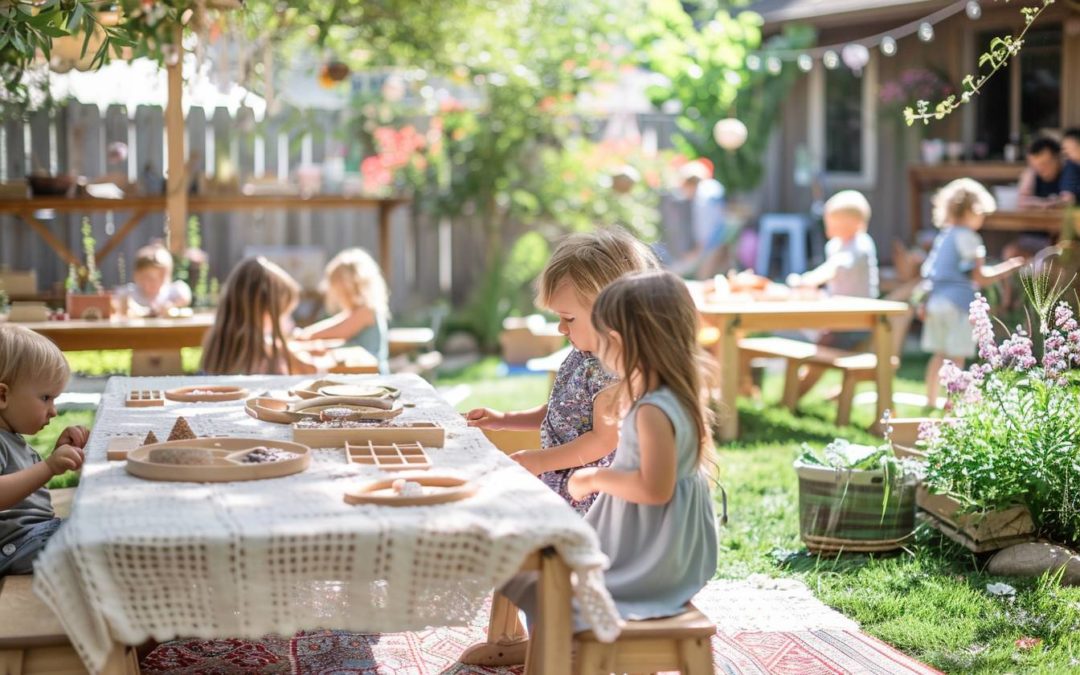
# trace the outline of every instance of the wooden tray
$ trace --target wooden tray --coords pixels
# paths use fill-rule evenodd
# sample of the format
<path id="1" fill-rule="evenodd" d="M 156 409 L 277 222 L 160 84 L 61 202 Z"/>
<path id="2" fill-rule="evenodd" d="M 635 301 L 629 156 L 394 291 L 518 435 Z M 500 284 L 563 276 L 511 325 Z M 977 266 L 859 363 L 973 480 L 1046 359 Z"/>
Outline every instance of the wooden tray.
<path id="1" fill-rule="evenodd" d="M 393 493 L 391 487 L 395 479 L 384 479 L 371 482 L 355 491 L 347 492 L 343 498 L 347 504 L 371 504 L 385 506 L 419 506 L 446 503 L 461 500 L 476 494 L 476 486 L 463 479 L 446 476 L 419 475 L 407 477 L 410 481 L 418 483 L 425 487 L 425 494 L 414 496 L 403 496 Z"/>
<path id="2" fill-rule="evenodd" d="M 290 401 L 266 397 L 259 397 L 246 401 L 245 409 L 248 414 L 260 420 L 278 423 L 290 423 L 305 419 L 320 419 L 322 411 L 331 408 L 351 408 L 355 413 L 341 419 L 353 421 L 382 420 L 394 418 L 401 414 L 403 408 L 394 406 L 392 400 L 379 398 L 321 397 L 311 399 Z"/>
<path id="3" fill-rule="evenodd" d="M 293 441 L 313 447 L 342 447 L 348 442 L 354 443 L 369 442 L 378 445 L 385 445 L 409 443 L 419 443 L 427 448 L 442 447 L 445 442 L 445 430 L 437 424 L 421 422 L 417 423 L 396 425 L 377 425 L 342 427 L 309 427 L 293 425 Z"/>
<path id="4" fill-rule="evenodd" d="M 352 383 L 339 380 L 327 379 L 319 379 L 302 383 L 293 388 L 290 393 L 301 398 L 308 399 L 323 396 L 349 396 L 357 398 L 382 398 L 395 399 L 400 396 L 400 390 L 391 386 L 374 383 Z"/>
<path id="5" fill-rule="evenodd" d="M 426 470 L 431 468 L 430 460 L 423 446 L 418 443 L 413 443 L 382 445 L 377 445 L 369 442 L 355 444 L 346 442 L 345 447 L 346 459 L 348 463 L 375 467 L 380 470 L 387 471 L 418 470 Z"/>
<path id="6" fill-rule="evenodd" d="M 244 398 L 248 395 L 248 390 L 240 387 L 229 385 L 196 385 L 167 390 L 164 395 L 169 400 L 185 402 L 217 402 L 238 400 Z"/>
<path id="7" fill-rule="evenodd" d="M 110 438 L 106 447 L 108 461 L 123 461 L 127 459 L 129 452 L 141 447 L 143 438 L 135 436 L 119 436 Z"/>
<path id="8" fill-rule="evenodd" d="M 129 452 L 125 469 L 133 475 L 149 480 L 195 482 L 230 482 L 276 478 L 300 472 L 307 468 L 311 461 L 311 451 L 309 447 L 297 443 L 259 438 L 205 438 L 192 440 L 173 441 L 143 446 Z M 152 451 L 166 448 L 209 449 L 215 457 L 211 464 L 175 464 L 150 461 L 149 456 Z M 241 462 L 240 458 L 252 449 L 259 446 L 292 453 L 296 457 L 278 461 L 254 464 Z"/>
<path id="9" fill-rule="evenodd" d="M 164 406 L 165 399 L 162 390 L 131 390 L 128 394 L 125 400 L 125 407 L 151 407 Z"/>

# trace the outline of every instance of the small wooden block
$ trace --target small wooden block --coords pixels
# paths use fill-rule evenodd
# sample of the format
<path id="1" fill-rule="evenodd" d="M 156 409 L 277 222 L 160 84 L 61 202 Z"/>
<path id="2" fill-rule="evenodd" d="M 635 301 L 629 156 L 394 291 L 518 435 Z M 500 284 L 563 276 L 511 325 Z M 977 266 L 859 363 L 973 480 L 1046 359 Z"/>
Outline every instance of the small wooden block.
<path id="1" fill-rule="evenodd" d="M 131 390 L 125 401 L 125 407 L 145 407 L 164 406 L 165 398 L 162 390 Z"/>
<path id="2" fill-rule="evenodd" d="M 431 468 L 430 460 L 422 445 L 418 443 L 411 443 L 384 445 L 375 445 L 370 442 L 353 444 L 346 441 L 345 448 L 346 458 L 348 463 L 371 466 L 383 471 L 426 470 Z"/>
<path id="3" fill-rule="evenodd" d="M 341 427 L 315 427 L 293 424 L 293 441 L 315 448 L 325 448 L 344 447 L 346 442 L 357 443 L 370 442 L 377 445 L 386 445 L 410 443 L 418 443 L 427 448 L 444 446 L 445 440 L 445 429 L 437 424 L 420 422 L 411 424 L 389 425 L 364 425 Z"/>
<path id="4" fill-rule="evenodd" d="M 125 461 L 129 452 L 143 445 L 142 439 L 134 436 L 111 437 L 107 444 L 107 459 L 110 461 Z"/>

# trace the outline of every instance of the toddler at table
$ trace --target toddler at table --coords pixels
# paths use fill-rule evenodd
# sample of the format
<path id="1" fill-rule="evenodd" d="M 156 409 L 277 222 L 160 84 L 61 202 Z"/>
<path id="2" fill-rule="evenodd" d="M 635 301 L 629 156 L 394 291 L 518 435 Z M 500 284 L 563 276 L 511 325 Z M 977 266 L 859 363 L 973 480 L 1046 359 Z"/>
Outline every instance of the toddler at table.
<path id="1" fill-rule="evenodd" d="M 924 280 L 924 304 L 920 311 L 924 324 L 921 343 L 924 351 L 933 354 L 927 365 L 925 377 L 929 407 L 936 407 L 939 387 L 939 371 L 947 358 L 962 367 L 975 351 L 975 343 L 968 317 L 970 304 L 974 301 L 977 289 L 1012 273 L 1024 264 L 1024 258 L 1016 256 L 994 266 L 986 266 L 983 241 L 977 232 L 982 226 L 986 215 L 996 210 L 996 202 L 984 186 L 968 177 L 950 182 L 936 194 L 933 201 L 933 221 L 940 230 L 922 270 Z"/>
<path id="2" fill-rule="evenodd" d="M 577 500 L 600 493 L 585 518 L 597 532 L 601 549 L 611 562 L 604 574 L 605 583 L 623 619 L 641 620 L 678 615 L 716 572 L 718 540 L 709 474 L 715 466 L 706 374 L 716 372 L 697 343 L 698 315 L 686 285 L 670 272 L 649 271 L 618 279 L 601 292 L 591 314 L 598 336 L 599 355 L 605 367 L 622 377 L 615 396 L 622 417 L 618 448 L 610 467 L 579 468 L 569 480 L 568 491 Z M 535 621 L 536 572 L 517 575 L 500 591 Z M 575 611 L 575 631 L 588 628 Z"/>
<path id="3" fill-rule="evenodd" d="M 134 262 L 132 276 L 134 282 L 127 285 L 128 312 L 137 316 L 164 316 L 173 307 L 188 307 L 193 300 L 189 286 L 183 280 L 172 280 L 173 262 L 171 253 L 161 244 L 151 244 L 138 250 Z"/>
<path id="4" fill-rule="evenodd" d="M 591 495 L 576 500 L 567 491 L 567 482 L 576 468 L 586 466 L 605 466 L 610 463 L 618 441 L 611 385 L 617 381 L 616 377 L 606 372 L 595 355 L 598 337 L 591 321 L 592 308 L 597 295 L 612 282 L 626 274 L 659 267 L 651 250 L 624 230 L 613 228 L 569 235 L 560 242 L 540 276 L 538 304 L 559 316 L 559 332 L 567 336 L 573 348 L 557 372 L 548 403 L 532 409 L 505 413 L 485 408 L 471 410 L 466 415 L 469 425 L 489 429 L 541 429 L 541 449 L 520 451 L 511 457 L 542 480 L 581 513 L 586 513 L 593 500 Z"/>
<path id="5" fill-rule="evenodd" d="M 345 346 L 360 346 L 377 358 L 380 373 L 387 374 L 389 353 L 387 330 L 389 310 L 387 285 L 375 260 L 364 249 L 352 248 L 341 252 L 327 264 L 320 287 L 324 294 L 326 308 L 335 315 L 294 332 L 294 337 L 299 340 L 330 339 L 345 339 Z"/>
<path id="6" fill-rule="evenodd" d="M 7 323 L 0 326 L 0 576 L 31 573 L 34 560 L 62 522 L 54 513 L 46 483 L 54 476 L 80 468 L 83 462 L 83 451 L 90 432 L 83 426 L 70 426 L 61 433 L 51 454 L 43 461 L 23 438 L 24 434 L 36 434 L 56 416 L 55 399 L 63 391 L 69 376 L 69 367 L 61 351 L 48 339 L 21 326 Z"/>
<path id="7" fill-rule="evenodd" d="M 787 277 L 787 284 L 793 288 L 818 288 L 823 286 L 829 295 L 877 298 L 879 291 L 879 271 L 875 243 L 867 232 L 871 211 L 869 203 L 859 191 L 845 190 L 834 194 L 824 205 L 825 230 L 828 241 L 825 247 L 826 259 L 820 266 L 803 274 L 792 274 Z M 870 339 L 870 331 L 823 331 L 816 340 L 819 345 L 844 350 L 853 350 L 863 347 Z M 825 372 L 824 367 L 804 366 L 800 375 L 799 396 L 804 395 L 817 383 Z"/>
<path id="8" fill-rule="evenodd" d="M 205 337 L 200 371 L 208 375 L 231 374 L 306 374 L 326 370 L 332 363 L 329 356 L 316 357 L 301 349 L 292 347 L 285 337 L 292 332 L 292 314 L 299 302 L 301 288 L 290 275 L 277 265 L 262 256 L 242 260 L 226 280 L 213 325 Z"/>

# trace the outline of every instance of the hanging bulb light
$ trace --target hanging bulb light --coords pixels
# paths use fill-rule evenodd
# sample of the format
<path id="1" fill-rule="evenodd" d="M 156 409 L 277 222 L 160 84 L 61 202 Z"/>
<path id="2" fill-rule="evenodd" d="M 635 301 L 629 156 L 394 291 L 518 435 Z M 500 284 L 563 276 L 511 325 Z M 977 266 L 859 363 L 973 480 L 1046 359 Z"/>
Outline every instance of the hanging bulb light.
<path id="1" fill-rule="evenodd" d="M 809 72 L 812 70 L 814 61 L 812 57 L 808 54 L 800 54 L 797 59 L 797 63 L 799 68 L 804 72 Z"/>
<path id="2" fill-rule="evenodd" d="M 780 73 L 782 69 L 782 63 L 779 57 L 773 56 L 769 56 L 766 60 L 766 67 L 769 73 L 776 75 Z"/>
<path id="3" fill-rule="evenodd" d="M 841 52 L 841 58 L 845 66 L 857 74 L 868 64 L 870 56 L 869 51 L 864 45 L 853 43 L 844 46 Z"/>
<path id="4" fill-rule="evenodd" d="M 828 50 L 823 55 L 822 60 L 824 65 L 827 69 L 834 70 L 839 66 L 840 62 L 838 54 L 832 50 Z"/>
<path id="5" fill-rule="evenodd" d="M 981 4 L 976 0 L 969 0 L 966 5 L 965 12 L 969 19 L 974 20 L 978 20 L 982 14 Z"/>
<path id="6" fill-rule="evenodd" d="M 746 64 L 747 68 L 751 71 L 758 71 L 761 66 L 761 58 L 755 54 L 751 54 L 746 57 Z"/>
<path id="7" fill-rule="evenodd" d="M 720 147 L 730 151 L 736 150 L 744 144 L 748 136 L 748 130 L 743 122 L 735 118 L 727 118 L 719 120 L 714 126 L 713 131 L 714 140 Z"/>
<path id="8" fill-rule="evenodd" d="M 927 43 L 933 40 L 934 36 L 934 29 L 932 24 L 924 21 L 918 26 L 918 36 L 920 40 Z"/>
<path id="9" fill-rule="evenodd" d="M 882 40 L 880 46 L 881 52 L 886 56 L 894 56 L 897 52 L 897 42 L 892 36 L 885 36 Z"/>

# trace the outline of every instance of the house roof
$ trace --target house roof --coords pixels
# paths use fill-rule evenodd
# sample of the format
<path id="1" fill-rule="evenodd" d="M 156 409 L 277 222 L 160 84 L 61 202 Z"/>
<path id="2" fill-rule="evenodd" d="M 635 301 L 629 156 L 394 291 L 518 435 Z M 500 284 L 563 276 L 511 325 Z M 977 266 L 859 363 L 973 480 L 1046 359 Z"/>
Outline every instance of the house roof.
<path id="1" fill-rule="evenodd" d="M 870 20 L 912 20 L 952 4 L 955 0 L 758 0 L 746 8 L 761 15 L 767 27 L 773 27 L 789 21 L 798 21 L 822 27 L 838 26 Z"/>

